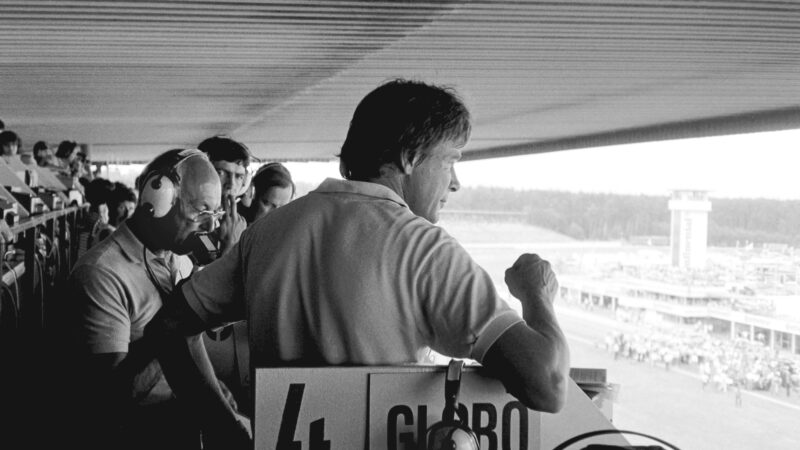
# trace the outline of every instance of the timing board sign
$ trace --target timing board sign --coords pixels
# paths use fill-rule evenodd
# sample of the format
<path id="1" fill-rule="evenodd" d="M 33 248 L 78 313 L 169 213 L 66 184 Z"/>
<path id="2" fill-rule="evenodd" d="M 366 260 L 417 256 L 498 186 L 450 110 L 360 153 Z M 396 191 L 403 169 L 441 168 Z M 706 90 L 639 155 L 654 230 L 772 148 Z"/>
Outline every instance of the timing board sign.
<path id="1" fill-rule="evenodd" d="M 446 366 L 398 366 L 393 367 L 325 368 L 281 368 L 257 369 L 255 373 L 255 398 L 254 437 L 256 449 L 321 450 L 383 449 L 392 450 L 419 450 L 420 441 L 429 427 L 440 420 L 444 403 L 444 385 Z M 459 400 L 464 406 L 467 425 L 476 433 L 482 449 L 507 450 L 522 448 L 536 450 L 552 449 L 555 444 L 584 431 L 613 428 L 609 422 L 574 382 L 570 382 L 567 405 L 560 414 L 541 413 L 528 409 L 507 393 L 500 382 L 482 375 L 478 369 L 467 367 L 462 376 Z"/>
<path id="2" fill-rule="evenodd" d="M 255 375 L 254 441 L 256 449 L 316 450 L 365 449 L 367 389 L 368 373 L 365 369 L 313 368 L 282 369 L 257 369 Z"/>
<path id="3" fill-rule="evenodd" d="M 445 403 L 444 394 L 445 371 L 415 373 L 376 373 L 369 376 L 369 449 L 406 450 L 417 449 L 420 441 L 424 442 L 427 428 L 440 421 Z M 483 376 L 476 372 L 466 372 L 462 375 L 459 402 L 464 406 L 460 414 L 476 435 L 481 449 L 539 449 L 540 414 L 529 409 L 506 392 L 502 384 L 496 380 Z"/>

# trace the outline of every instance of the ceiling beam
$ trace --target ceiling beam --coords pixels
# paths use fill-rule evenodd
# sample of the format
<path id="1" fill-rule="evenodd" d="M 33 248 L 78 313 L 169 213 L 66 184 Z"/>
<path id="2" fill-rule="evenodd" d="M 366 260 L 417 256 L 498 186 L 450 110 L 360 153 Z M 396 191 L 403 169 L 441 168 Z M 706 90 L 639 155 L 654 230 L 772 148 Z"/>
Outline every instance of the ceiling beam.
<path id="1" fill-rule="evenodd" d="M 587 148 L 640 143 L 647 142 L 761 132 L 800 129 L 800 106 L 796 107 L 746 113 L 733 115 L 674 122 L 649 126 L 622 129 L 606 132 L 539 141 L 489 147 L 464 152 L 462 161 L 525 155 Z"/>

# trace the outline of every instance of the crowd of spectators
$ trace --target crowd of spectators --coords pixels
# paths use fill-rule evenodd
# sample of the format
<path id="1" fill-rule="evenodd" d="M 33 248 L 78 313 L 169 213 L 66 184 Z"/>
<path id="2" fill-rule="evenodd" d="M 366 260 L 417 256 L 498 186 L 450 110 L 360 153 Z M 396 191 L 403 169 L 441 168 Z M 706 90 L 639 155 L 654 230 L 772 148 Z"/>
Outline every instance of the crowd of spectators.
<path id="1" fill-rule="evenodd" d="M 137 204 L 138 192 L 124 183 L 100 177 L 100 167 L 92 164 L 87 146 L 72 140 L 64 140 L 54 147 L 40 139 L 29 149 L 23 146 L 22 138 L 14 131 L 5 129 L 5 123 L 0 119 L 0 155 L 5 157 L 16 156 L 44 168 L 54 171 L 64 180 L 72 180 L 67 187 L 82 191 L 85 200 L 89 205 L 89 210 L 81 226 L 80 254 L 109 235 L 127 218 L 133 214 Z M 270 211 L 289 202 L 295 195 L 295 186 L 290 173 L 282 164 L 275 162 L 262 165 L 253 177 L 248 165 L 255 160 L 245 145 L 226 136 L 213 136 L 198 144 L 198 148 L 208 155 L 214 164 L 228 195 L 232 196 L 236 203 L 234 208 L 241 217 L 242 226 L 235 235 L 237 239 L 244 226 L 263 216 Z M 231 189 L 230 185 L 235 177 L 241 186 Z M 239 169 L 242 173 L 230 174 L 233 169 Z M 224 229 L 226 223 L 221 219 L 220 226 Z"/>
<path id="2" fill-rule="evenodd" d="M 608 333 L 602 345 L 617 359 L 623 359 L 663 366 L 667 370 L 676 365 L 697 372 L 701 378 L 704 390 L 709 384 L 722 393 L 737 387 L 749 390 L 784 392 L 788 396 L 800 389 L 800 364 L 797 360 L 785 357 L 758 338 L 752 340 L 742 337 L 731 339 L 720 339 L 698 328 L 693 330 L 669 329 L 656 329 L 649 327 L 626 333 L 616 331 Z"/>

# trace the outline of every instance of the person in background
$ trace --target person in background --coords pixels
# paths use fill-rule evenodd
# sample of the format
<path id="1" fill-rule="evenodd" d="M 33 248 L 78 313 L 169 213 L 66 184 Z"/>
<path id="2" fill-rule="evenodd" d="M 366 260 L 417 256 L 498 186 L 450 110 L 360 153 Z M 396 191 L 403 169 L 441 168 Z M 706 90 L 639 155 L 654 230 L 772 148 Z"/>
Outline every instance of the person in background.
<path id="1" fill-rule="evenodd" d="M 77 142 L 73 141 L 65 140 L 60 142 L 57 148 L 55 155 L 58 161 L 59 165 L 62 169 L 69 169 L 76 157 Z"/>
<path id="2" fill-rule="evenodd" d="M 247 213 L 246 217 L 249 224 L 291 201 L 295 194 L 296 189 L 290 173 L 283 164 L 275 162 L 266 164 L 259 168 L 253 178 L 252 183 L 254 195 Z"/>
<path id="3" fill-rule="evenodd" d="M 111 202 L 112 194 L 114 187 L 113 183 L 106 179 L 102 178 L 98 178 L 90 181 L 84 179 L 80 180 L 84 188 L 85 196 L 86 200 L 89 204 L 89 209 L 80 227 L 79 236 L 79 255 L 81 255 L 111 233 L 115 228 L 109 224 L 110 219 L 109 206 Z"/>
<path id="4" fill-rule="evenodd" d="M 37 165 L 41 167 L 52 167 L 58 164 L 53 153 L 45 141 L 39 141 L 34 144 L 33 151 L 33 156 L 35 160 Z"/>
<path id="5" fill-rule="evenodd" d="M 203 153 L 197 150 L 174 149 L 161 154 L 145 167 L 136 184 L 140 192 L 139 204 L 133 215 L 125 221 L 107 238 L 80 257 L 69 277 L 70 322 L 76 353 L 72 361 L 80 368 L 82 387 L 88 394 L 88 402 L 81 407 L 89 412 L 82 425 L 85 436 L 91 437 L 99 448 L 148 449 L 200 449 L 200 427 L 204 438 L 213 439 L 217 430 L 234 430 L 223 433 L 233 449 L 237 442 L 248 442 L 250 437 L 235 418 L 228 422 L 224 421 L 233 411 L 234 404 L 227 403 L 218 410 L 207 410 L 206 423 L 201 423 L 190 400 L 175 394 L 163 376 L 154 345 L 143 336 L 143 330 L 162 305 L 162 300 L 177 282 L 192 273 L 193 265 L 186 256 L 193 247 L 192 241 L 196 233 L 210 231 L 216 227 L 220 216 L 220 184 L 214 168 Z M 207 356 L 200 338 L 187 343 L 199 358 L 207 362 Z M 212 371 L 209 381 L 220 396 L 225 396 Z M 203 448 L 224 448 L 206 443 Z"/>
<path id="6" fill-rule="evenodd" d="M 0 241 L 4 244 L 11 243 L 15 241 L 15 236 L 8 224 L 4 220 L 0 220 Z M 4 141 L 5 138 L 1 138 L 5 131 L 5 126 L 4 122 L 0 119 L 0 142 Z"/>
<path id="7" fill-rule="evenodd" d="M 88 157 L 85 153 L 75 141 L 71 141 L 65 140 L 60 143 L 56 151 L 56 156 L 58 163 L 61 172 L 68 176 L 82 180 L 91 181 L 94 177 Z"/>
<path id="8" fill-rule="evenodd" d="M 95 176 L 89 156 L 83 146 L 78 146 L 73 164 L 72 172 L 76 174 L 79 179 L 93 180 Z"/>
<path id="9" fill-rule="evenodd" d="M 499 296 L 492 279 L 444 229 L 435 225 L 441 208 L 460 186 L 454 168 L 471 131 L 469 111 L 452 90 L 419 82 L 395 80 L 377 87 L 358 104 L 340 154 L 340 171 L 346 180 L 327 179 L 314 191 L 274 211 L 247 228 L 237 246 L 178 286 L 145 332 L 160 342 L 160 360 L 176 363 L 165 372 L 173 385 L 186 387 L 193 398 L 208 400 L 208 408 L 217 408 L 225 400 L 196 379 L 204 364 L 191 358 L 184 338 L 224 323 L 248 318 L 251 367 L 353 365 L 396 365 L 418 362 L 419 350 L 428 347 L 449 357 L 475 359 L 502 382 L 510 393 L 531 409 L 557 413 L 566 401 L 570 352 L 552 307 L 559 287 L 550 265 L 535 254 L 523 254 L 504 274 L 510 293 L 522 303 L 521 317 Z"/>
<path id="10" fill-rule="evenodd" d="M 17 134 L 9 130 L 5 130 L 7 131 L 0 132 L 0 151 L 3 156 L 12 156 L 18 154 L 19 144 L 20 140 Z"/>
<path id="11" fill-rule="evenodd" d="M 220 254 L 224 254 L 234 246 L 238 241 L 247 224 L 245 219 L 237 212 L 237 199 L 245 193 L 249 185 L 248 168 L 253 158 L 248 148 L 243 144 L 228 137 L 222 136 L 215 136 L 205 140 L 199 144 L 197 148 L 207 154 L 218 174 L 222 188 L 222 204 L 225 214 L 213 236 L 219 245 Z"/>
<path id="12" fill-rule="evenodd" d="M 246 190 L 237 203 L 237 211 L 242 217 L 246 219 L 247 224 L 251 224 L 250 215 L 250 207 L 251 207 L 255 191 L 252 181 Z"/>
<path id="13" fill-rule="evenodd" d="M 109 210 L 109 224 L 115 227 L 117 227 L 125 220 L 133 214 L 136 208 L 137 198 L 135 191 L 123 183 L 115 181 L 113 190 L 110 197 Z"/>

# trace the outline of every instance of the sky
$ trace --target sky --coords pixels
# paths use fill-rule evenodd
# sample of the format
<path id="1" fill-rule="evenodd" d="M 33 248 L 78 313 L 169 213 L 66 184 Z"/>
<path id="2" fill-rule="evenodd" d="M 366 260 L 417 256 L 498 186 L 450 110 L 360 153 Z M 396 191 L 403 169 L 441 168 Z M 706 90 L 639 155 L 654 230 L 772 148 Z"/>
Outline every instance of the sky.
<path id="1" fill-rule="evenodd" d="M 455 168 L 462 187 L 494 186 L 522 189 L 563 190 L 579 192 L 599 192 L 629 194 L 668 195 L 672 189 L 707 189 L 711 198 L 736 197 L 790 199 L 800 199 L 800 130 L 723 136 L 593 148 L 477 161 L 459 162 Z M 319 163 L 288 163 L 287 166 L 297 181 L 316 184 L 326 177 L 338 177 L 338 163 Z"/>

